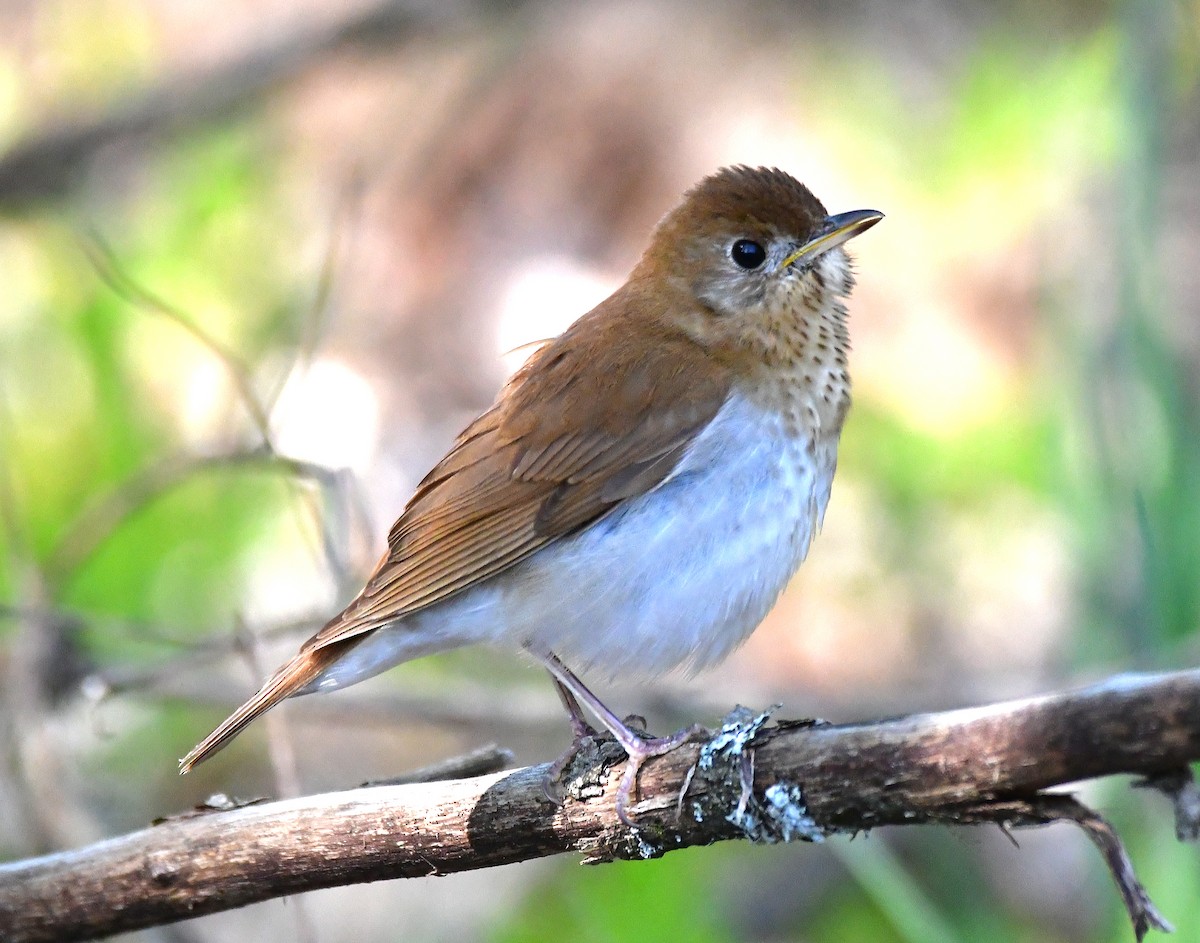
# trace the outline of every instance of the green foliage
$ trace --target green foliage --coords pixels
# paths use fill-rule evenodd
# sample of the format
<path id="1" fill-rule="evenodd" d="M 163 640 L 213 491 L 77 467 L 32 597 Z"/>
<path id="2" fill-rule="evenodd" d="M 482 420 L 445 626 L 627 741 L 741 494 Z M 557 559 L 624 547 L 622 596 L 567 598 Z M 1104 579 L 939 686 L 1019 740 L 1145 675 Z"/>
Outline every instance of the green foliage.
<path id="1" fill-rule="evenodd" d="M 846 173 L 864 193 L 878 189 L 895 195 L 897 213 L 921 218 L 924 225 L 961 243 L 1001 250 L 1079 187 L 1091 172 L 1112 164 L 1119 124 L 1114 102 L 1118 46 L 1113 28 L 1102 25 L 1087 38 L 1071 43 L 998 29 L 962 52 L 956 79 L 934 99 L 914 99 L 907 87 L 877 64 L 857 57 L 832 59 L 814 71 L 831 87 L 824 96 L 804 95 L 809 108 L 816 108 L 822 139 L 835 142 Z"/>
<path id="2" fill-rule="evenodd" d="M 246 552 L 263 538 L 272 519 L 286 514 L 294 493 L 283 476 L 243 471 L 215 471 L 195 473 L 121 519 L 119 526 L 73 571 L 60 601 L 81 610 L 170 626 L 192 626 L 212 632 L 217 626 L 229 624 L 243 585 Z M 105 651 L 104 636 L 91 639 L 102 657 L 129 656 L 130 651 Z"/>
<path id="3" fill-rule="evenodd" d="M 216 388 L 232 389 L 227 363 L 180 325 L 137 297 L 105 285 L 81 252 L 84 227 L 12 221 L 8 235 L 21 237 L 28 265 L 36 274 L 11 301 L 30 314 L 0 321 L 2 386 L 7 421 L 0 428 L 21 547 L 6 546 L 0 569 L 0 590 L 11 599 L 10 567 L 24 555 L 50 578 L 53 601 L 89 612 L 209 628 L 229 622 L 246 556 L 263 537 L 265 523 L 284 514 L 296 495 L 281 472 L 257 467 L 191 468 L 186 456 L 197 447 L 185 441 L 175 404 L 161 393 L 178 394 L 178 377 L 199 366 L 215 375 Z M 143 193 L 111 215 L 106 232 L 120 232 L 113 259 L 136 286 L 169 303 L 182 298 L 185 317 L 247 363 L 280 345 L 279 287 L 288 279 L 275 260 L 281 247 L 270 226 L 279 222 L 261 137 L 241 125 L 181 141 L 150 167 Z M 110 639 L 99 629 L 86 637 L 100 657 L 129 657 L 128 638 Z M 227 426 L 244 426 L 244 409 L 233 408 Z M 200 451 L 226 448 L 221 438 Z"/>
<path id="4" fill-rule="evenodd" d="M 864 477 L 885 499 L 890 510 L 905 518 L 919 516 L 933 495 L 940 500 L 968 507 L 993 499 L 998 491 L 1018 487 L 1045 498 L 1051 494 L 1055 477 L 1054 425 L 1049 416 L 1038 418 L 1035 404 L 1023 400 L 1009 413 L 998 415 L 950 438 L 911 428 L 881 404 L 859 400 L 844 432 L 840 463 L 844 468 Z"/>
<path id="5" fill-rule="evenodd" d="M 716 846 L 678 851 L 657 860 L 645 862 L 622 862 L 595 868 L 559 867 L 526 896 L 523 907 L 488 936 L 491 943 L 521 943 L 569 939 L 589 940 L 598 943 L 675 943 L 682 939 L 694 943 L 728 943 L 735 939 L 726 921 L 723 899 L 729 890 L 722 883 L 721 859 L 731 854 L 728 848 Z"/>
<path id="6" fill-rule="evenodd" d="M 876 921 L 881 916 L 887 922 L 875 930 L 869 939 L 895 939 L 909 943 L 953 943 L 962 938 L 949 923 L 948 918 L 925 894 L 901 862 L 883 842 L 862 843 L 837 847 L 836 855 L 855 879 L 859 893 L 867 899 L 847 903 L 845 909 L 865 915 L 877 910 Z M 953 881 L 957 875 L 944 875 Z"/>

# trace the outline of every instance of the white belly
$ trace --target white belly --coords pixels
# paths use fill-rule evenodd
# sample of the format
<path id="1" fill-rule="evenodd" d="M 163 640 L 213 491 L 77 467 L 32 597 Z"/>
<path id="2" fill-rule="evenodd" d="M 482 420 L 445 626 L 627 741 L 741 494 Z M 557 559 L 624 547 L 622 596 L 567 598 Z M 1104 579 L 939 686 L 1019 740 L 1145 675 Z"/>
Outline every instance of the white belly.
<path id="1" fill-rule="evenodd" d="M 723 659 L 756 628 L 803 559 L 827 505 L 836 459 L 836 441 L 831 437 L 817 443 L 785 435 L 783 419 L 735 395 L 697 439 L 669 480 L 575 535 L 555 542 L 493 579 L 370 635 L 313 686 L 320 689 L 343 686 L 420 655 L 479 642 L 554 652 L 574 669 L 621 677 L 655 675 L 682 666 L 694 671 Z"/>

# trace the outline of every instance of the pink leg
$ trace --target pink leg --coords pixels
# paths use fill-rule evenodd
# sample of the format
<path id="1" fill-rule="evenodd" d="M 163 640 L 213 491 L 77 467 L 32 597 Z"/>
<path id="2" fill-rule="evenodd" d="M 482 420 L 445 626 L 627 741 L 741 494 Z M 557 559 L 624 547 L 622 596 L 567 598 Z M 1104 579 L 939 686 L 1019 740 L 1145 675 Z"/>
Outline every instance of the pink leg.
<path id="1" fill-rule="evenodd" d="M 685 743 L 707 733 L 704 729 L 696 725 L 662 738 L 647 738 L 634 731 L 605 705 L 554 654 L 538 655 L 534 653 L 554 678 L 564 702 L 572 715 L 574 728 L 580 701 L 588 708 L 624 749 L 628 757 L 626 768 L 618 788 L 616 799 L 616 811 L 621 821 L 628 826 L 635 827 L 627 812 L 629 800 L 635 787 L 638 773 L 647 759 L 665 754 Z"/>
<path id="2" fill-rule="evenodd" d="M 582 709 L 574 695 L 555 676 L 550 675 L 562 703 L 568 713 L 574 736 L 570 746 L 551 766 L 543 778 L 543 791 L 548 800 L 559 805 L 563 803 L 562 778 L 564 773 L 582 747 L 585 738 L 596 737 L 596 731 L 584 718 Z"/>
<path id="3" fill-rule="evenodd" d="M 569 715 L 576 742 L 587 736 L 595 736 L 595 730 L 587 722 L 578 701 L 572 692 L 552 673 L 551 677 L 561 701 Z"/>

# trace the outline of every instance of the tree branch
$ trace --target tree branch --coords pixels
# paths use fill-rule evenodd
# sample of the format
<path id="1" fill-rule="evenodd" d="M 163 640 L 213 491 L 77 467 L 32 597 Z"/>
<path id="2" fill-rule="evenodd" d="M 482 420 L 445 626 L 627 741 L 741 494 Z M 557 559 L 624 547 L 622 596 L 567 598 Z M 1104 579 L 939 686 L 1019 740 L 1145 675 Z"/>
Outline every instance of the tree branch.
<path id="1" fill-rule="evenodd" d="M 224 910 L 292 893 L 359 882 L 471 870 L 572 851 L 585 853 L 587 862 L 657 857 L 672 849 L 738 837 L 761 841 L 808 840 L 885 825 L 917 823 L 1031 825 L 1066 819 L 1081 826 L 1104 852 L 1140 936 L 1149 927 L 1167 928 L 1133 875 L 1128 858 L 1108 823 L 1068 797 L 1046 795 L 1043 789 L 1083 779 L 1122 773 L 1175 777 L 1200 755 L 1200 669 L 1159 675 L 1122 676 L 1077 692 L 854 726 L 792 721 L 766 726 L 767 715 L 738 709 L 706 744 L 689 744 L 646 765 L 641 777 L 636 830 L 621 827 L 612 807 L 621 754 L 611 741 L 587 742 L 564 774 L 562 806 L 544 798 L 544 765 L 448 782 L 365 788 L 215 812 L 204 810 L 83 849 L 0 866 L 0 937 L 11 943 L 96 937 Z"/>
<path id="2" fill-rule="evenodd" d="M 379 0 L 332 23 L 295 32 L 247 51 L 241 56 L 203 73 L 170 77 L 151 88 L 132 93 L 106 111 L 47 126 L 0 155 L 0 208 L 20 206 L 65 193 L 76 183 L 81 169 L 102 149 L 115 143 L 157 135 L 225 118 L 270 93 L 324 59 L 344 51 L 388 52 L 396 45 L 433 33 L 449 34 L 487 15 L 491 5 L 475 0 L 434 4 L 413 0 Z M 523 5 L 513 0 L 505 6 L 511 10 Z"/>

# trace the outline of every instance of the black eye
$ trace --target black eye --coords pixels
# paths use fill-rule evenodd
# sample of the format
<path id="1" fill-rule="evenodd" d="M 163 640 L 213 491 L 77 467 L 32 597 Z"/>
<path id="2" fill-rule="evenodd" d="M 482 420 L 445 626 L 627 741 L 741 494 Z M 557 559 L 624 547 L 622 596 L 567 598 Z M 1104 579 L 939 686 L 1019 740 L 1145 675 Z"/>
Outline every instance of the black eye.
<path id="1" fill-rule="evenodd" d="M 749 239 L 739 239 L 731 246 L 730 255 L 735 263 L 742 268 L 752 270 L 761 266 L 766 259 L 766 253 L 764 249 L 759 243 Z"/>

